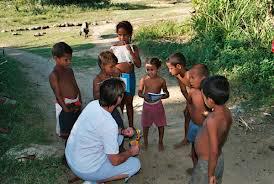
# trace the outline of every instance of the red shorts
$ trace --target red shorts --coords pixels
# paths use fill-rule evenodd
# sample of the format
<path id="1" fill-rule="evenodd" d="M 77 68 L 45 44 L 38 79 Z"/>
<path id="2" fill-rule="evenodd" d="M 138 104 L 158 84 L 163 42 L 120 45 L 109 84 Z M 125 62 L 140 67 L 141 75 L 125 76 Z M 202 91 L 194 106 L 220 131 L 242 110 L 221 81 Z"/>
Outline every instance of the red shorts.
<path id="1" fill-rule="evenodd" d="M 161 101 L 154 103 L 151 104 L 146 102 L 143 103 L 143 108 L 142 115 L 141 119 L 142 127 L 150 127 L 153 123 L 158 127 L 165 126 L 166 124 L 166 120 L 165 111 L 163 105 Z"/>

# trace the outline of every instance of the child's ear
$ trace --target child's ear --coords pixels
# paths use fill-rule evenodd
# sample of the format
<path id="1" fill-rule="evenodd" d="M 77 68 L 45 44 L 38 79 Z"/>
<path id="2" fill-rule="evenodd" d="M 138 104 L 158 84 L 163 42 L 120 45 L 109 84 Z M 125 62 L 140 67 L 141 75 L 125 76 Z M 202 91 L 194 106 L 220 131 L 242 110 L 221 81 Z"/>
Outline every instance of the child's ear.
<path id="1" fill-rule="evenodd" d="M 182 69 L 182 66 L 180 64 L 176 64 L 175 68 L 176 67 L 178 69 Z"/>

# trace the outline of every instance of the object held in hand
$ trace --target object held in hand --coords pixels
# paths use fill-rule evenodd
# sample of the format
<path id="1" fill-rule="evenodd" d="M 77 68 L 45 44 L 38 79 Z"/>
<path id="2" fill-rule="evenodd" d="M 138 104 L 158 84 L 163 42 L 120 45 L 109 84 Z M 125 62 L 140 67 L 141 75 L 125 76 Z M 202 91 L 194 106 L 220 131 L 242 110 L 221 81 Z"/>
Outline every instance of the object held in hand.
<path id="1" fill-rule="evenodd" d="M 150 101 L 155 102 L 161 99 L 165 94 L 166 93 L 162 93 L 162 92 L 158 94 L 156 93 L 148 93 L 148 98 L 149 96 Z"/>
<path id="2" fill-rule="evenodd" d="M 137 145 L 139 145 L 139 143 L 141 136 L 141 131 L 138 129 L 132 128 L 134 129 L 134 133 L 132 137 L 131 136 L 130 140 L 129 144 L 130 142 L 130 146 Z"/>

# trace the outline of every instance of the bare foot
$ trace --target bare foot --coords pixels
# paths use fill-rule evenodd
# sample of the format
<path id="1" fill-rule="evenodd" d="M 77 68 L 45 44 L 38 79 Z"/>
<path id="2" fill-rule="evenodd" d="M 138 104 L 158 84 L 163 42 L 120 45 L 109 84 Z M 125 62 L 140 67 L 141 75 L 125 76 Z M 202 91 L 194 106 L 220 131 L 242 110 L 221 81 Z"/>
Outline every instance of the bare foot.
<path id="1" fill-rule="evenodd" d="M 185 137 L 181 142 L 174 145 L 174 149 L 176 149 L 180 148 L 189 144 L 189 142 Z"/>
<path id="2" fill-rule="evenodd" d="M 158 149 L 160 152 L 164 151 L 164 147 L 163 143 L 159 143 L 158 145 Z"/>

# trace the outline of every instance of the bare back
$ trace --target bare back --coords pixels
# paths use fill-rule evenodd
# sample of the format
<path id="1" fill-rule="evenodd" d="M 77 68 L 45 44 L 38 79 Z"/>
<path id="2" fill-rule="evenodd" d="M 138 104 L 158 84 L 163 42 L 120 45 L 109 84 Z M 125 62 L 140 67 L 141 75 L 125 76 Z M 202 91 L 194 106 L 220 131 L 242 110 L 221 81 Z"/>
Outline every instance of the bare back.
<path id="1" fill-rule="evenodd" d="M 189 98 L 187 106 L 188 110 L 189 110 L 190 116 L 193 122 L 199 125 L 202 125 L 205 119 L 205 116 L 203 114 L 204 111 L 206 111 L 205 104 L 204 106 L 204 101 L 202 95 L 202 93 L 200 89 L 197 89 L 191 88 L 189 94 Z"/>
<path id="2" fill-rule="evenodd" d="M 195 149 L 198 156 L 198 158 L 205 160 L 209 160 L 209 156 L 212 151 L 212 150 L 216 149 L 218 151 L 218 155 L 220 155 L 222 151 L 222 148 L 226 141 L 232 123 L 232 119 L 230 111 L 224 106 L 225 107 L 218 111 L 214 111 L 208 115 L 201 130 L 198 134 L 195 141 Z"/>

